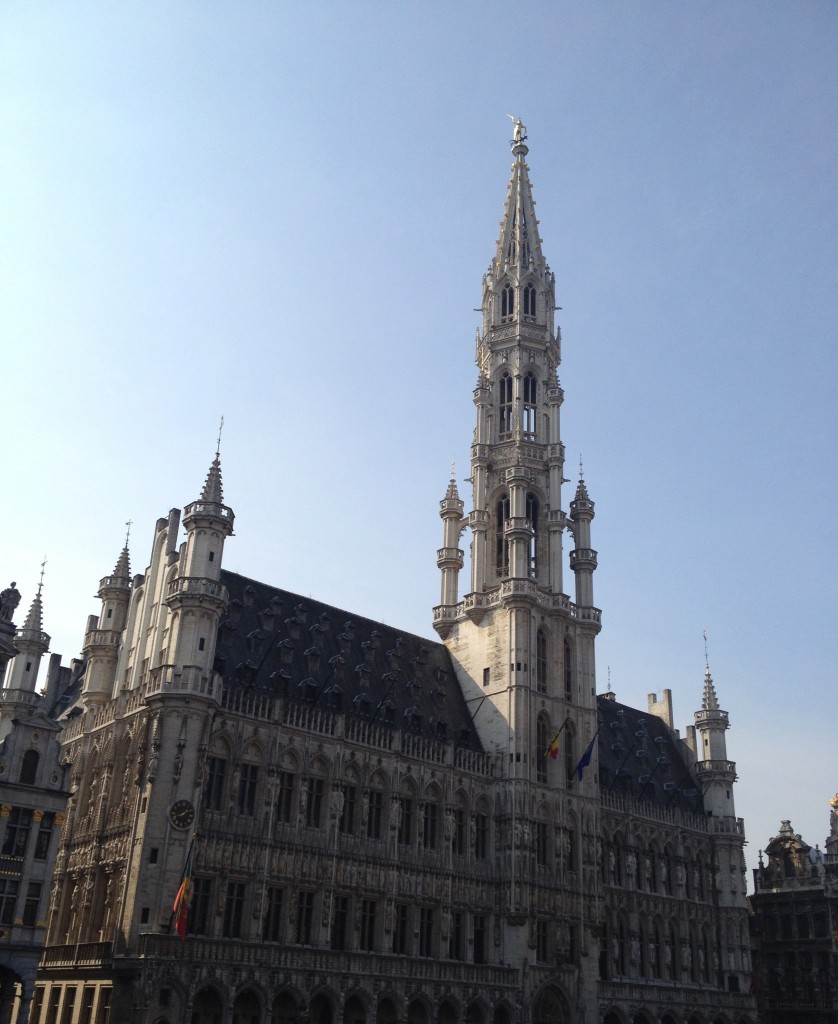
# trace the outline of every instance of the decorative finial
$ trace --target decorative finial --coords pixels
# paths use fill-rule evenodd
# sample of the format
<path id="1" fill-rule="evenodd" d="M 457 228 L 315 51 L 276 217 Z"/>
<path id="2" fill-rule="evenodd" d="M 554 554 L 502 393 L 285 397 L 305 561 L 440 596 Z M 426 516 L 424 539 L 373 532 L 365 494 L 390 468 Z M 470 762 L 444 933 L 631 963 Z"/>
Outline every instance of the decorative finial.
<path id="1" fill-rule="evenodd" d="M 703 632 L 704 643 L 705 661 L 705 665 L 706 669 L 709 669 L 708 645 L 707 642 L 707 632 L 705 629 Z"/>
<path id="2" fill-rule="evenodd" d="M 125 522 L 126 528 L 126 535 L 124 545 L 125 549 L 129 546 L 130 530 L 133 522 L 129 517 L 129 520 Z"/>
<path id="3" fill-rule="evenodd" d="M 455 480 L 455 459 L 456 458 L 452 457 L 451 464 L 451 474 L 450 478 L 452 481 Z"/>
<path id="4" fill-rule="evenodd" d="M 610 664 L 607 667 L 607 692 L 611 692 L 612 688 L 611 683 L 611 675 Z"/>
<path id="5" fill-rule="evenodd" d="M 583 461 L 581 452 L 580 451 L 579 462 L 579 482 L 583 482 L 584 478 L 583 469 Z"/>
<path id="6" fill-rule="evenodd" d="M 223 429 L 224 423 L 224 417 L 222 413 L 220 421 L 217 438 L 216 453 L 216 457 L 220 457 L 220 448 L 221 434 Z"/>
<path id="7" fill-rule="evenodd" d="M 47 560 L 46 555 L 41 564 L 40 578 L 38 588 L 38 597 L 40 597 L 42 589 L 45 570 L 45 565 L 47 564 Z"/>

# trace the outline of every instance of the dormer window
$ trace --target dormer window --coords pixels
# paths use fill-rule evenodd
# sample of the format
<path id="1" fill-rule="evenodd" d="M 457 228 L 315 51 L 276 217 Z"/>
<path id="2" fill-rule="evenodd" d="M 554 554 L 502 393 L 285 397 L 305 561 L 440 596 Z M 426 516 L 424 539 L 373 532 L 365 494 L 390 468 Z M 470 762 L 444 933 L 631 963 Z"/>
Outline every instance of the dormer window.
<path id="1" fill-rule="evenodd" d="M 524 317 L 535 319 L 536 313 L 536 291 L 532 284 L 527 284 L 523 292 L 523 313 Z"/>
<path id="2" fill-rule="evenodd" d="M 503 319 L 514 316 L 514 291 L 511 285 L 507 284 L 501 289 L 501 315 Z"/>

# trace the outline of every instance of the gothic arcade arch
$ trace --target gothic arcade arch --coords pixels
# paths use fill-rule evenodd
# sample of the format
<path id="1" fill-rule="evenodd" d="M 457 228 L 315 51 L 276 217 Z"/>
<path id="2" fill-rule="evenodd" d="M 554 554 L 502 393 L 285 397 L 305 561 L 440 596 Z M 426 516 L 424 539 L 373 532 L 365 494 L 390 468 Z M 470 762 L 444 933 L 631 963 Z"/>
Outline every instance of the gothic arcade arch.
<path id="1" fill-rule="evenodd" d="M 548 984 L 537 993 L 533 1001 L 532 1020 L 533 1024 L 572 1024 L 573 1018 L 569 1001 L 565 995 L 556 984 Z"/>
<path id="2" fill-rule="evenodd" d="M 192 1001 L 192 1011 L 190 1024 L 221 1024 L 224 1007 L 224 1002 L 220 992 L 214 985 L 205 985 L 197 991 Z"/>
<path id="3" fill-rule="evenodd" d="M 375 1024 L 397 1024 L 400 1019 L 397 1000 L 391 996 L 384 996 L 379 999 L 376 1009 L 376 1013 Z"/>
<path id="4" fill-rule="evenodd" d="M 233 1001 L 232 1012 L 232 1024 L 261 1024 L 263 1013 L 263 1000 L 260 993 L 251 985 L 247 985 L 237 993 Z"/>
<path id="5" fill-rule="evenodd" d="M 417 995 L 410 999 L 407 1007 L 406 1024 L 430 1024 L 432 1018 L 431 1009 L 425 995 Z"/>
<path id="6" fill-rule="evenodd" d="M 343 1011 L 343 1024 L 367 1024 L 369 1017 L 369 1009 L 367 999 L 363 997 L 360 991 L 356 990 L 345 1000 Z"/>

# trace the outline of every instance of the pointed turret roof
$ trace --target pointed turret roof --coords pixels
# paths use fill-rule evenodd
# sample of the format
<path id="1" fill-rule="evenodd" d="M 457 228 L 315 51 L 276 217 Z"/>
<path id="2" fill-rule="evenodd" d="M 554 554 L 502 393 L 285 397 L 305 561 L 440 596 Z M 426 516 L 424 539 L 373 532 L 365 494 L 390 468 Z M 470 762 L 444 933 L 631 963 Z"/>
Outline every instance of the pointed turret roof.
<path id="1" fill-rule="evenodd" d="M 525 158 L 529 148 L 523 143 L 527 137 L 525 128 L 519 119 L 516 124 L 512 149 L 515 159 L 513 164 L 495 260 L 497 269 L 501 269 L 506 265 L 513 267 L 547 267 L 543 257 L 534 206 L 528 168 Z"/>
<path id="2" fill-rule="evenodd" d="M 223 499 L 222 482 L 219 451 L 217 450 L 213 461 L 208 472 L 201 495 L 201 500 L 205 502 L 210 502 L 218 504 L 223 504 Z"/>
<path id="3" fill-rule="evenodd" d="M 115 577 L 130 579 L 130 558 L 127 543 L 122 550 L 117 561 L 112 575 Z"/>
<path id="4" fill-rule="evenodd" d="M 20 650 L 25 650 L 35 654 L 43 654 L 48 650 L 50 638 L 43 630 L 43 610 L 41 594 L 42 586 L 41 582 L 27 614 L 25 621 L 22 627 L 18 629 L 15 638 L 15 646 Z"/>
<path id="5" fill-rule="evenodd" d="M 459 500 L 459 496 L 455 476 L 455 467 L 452 459 L 451 475 L 446 493 L 446 499 L 450 499 Z"/>
<path id="6" fill-rule="evenodd" d="M 41 587 L 39 586 L 37 593 L 33 600 L 21 631 L 37 631 L 39 634 L 43 628 L 43 612 L 41 596 Z"/>
<path id="7" fill-rule="evenodd" d="M 703 697 L 702 702 L 702 710 L 719 710 L 719 704 L 715 688 L 708 664 L 705 669 Z"/>

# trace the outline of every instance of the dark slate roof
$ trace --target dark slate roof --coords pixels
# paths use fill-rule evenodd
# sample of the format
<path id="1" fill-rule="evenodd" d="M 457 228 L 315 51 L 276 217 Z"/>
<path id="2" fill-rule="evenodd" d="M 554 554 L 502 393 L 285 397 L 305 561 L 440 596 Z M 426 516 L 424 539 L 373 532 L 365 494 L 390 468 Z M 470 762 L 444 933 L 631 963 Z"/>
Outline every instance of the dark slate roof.
<path id="1" fill-rule="evenodd" d="M 681 741 L 658 716 L 635 709 L 604 696 L 598 696 L 597 701 L 600 726 L 598 745 L 600 787 L 602 791 L 628 795 L 637 799 L 700 813 L 704 811 L 701 789 L 682 751 Z"/>
<path id="2" fill-rule="evenodd" d="M 219 625 L 214 668 L 222 675 L 226 686 L 281 696 L 289 700 L 339 710 L 385 727 L 390 726 L 478 750 L 482 749 L 446 647 L 441 644 L 222 569 L 221 580 L 229 592 L 228 615 Z"/>

